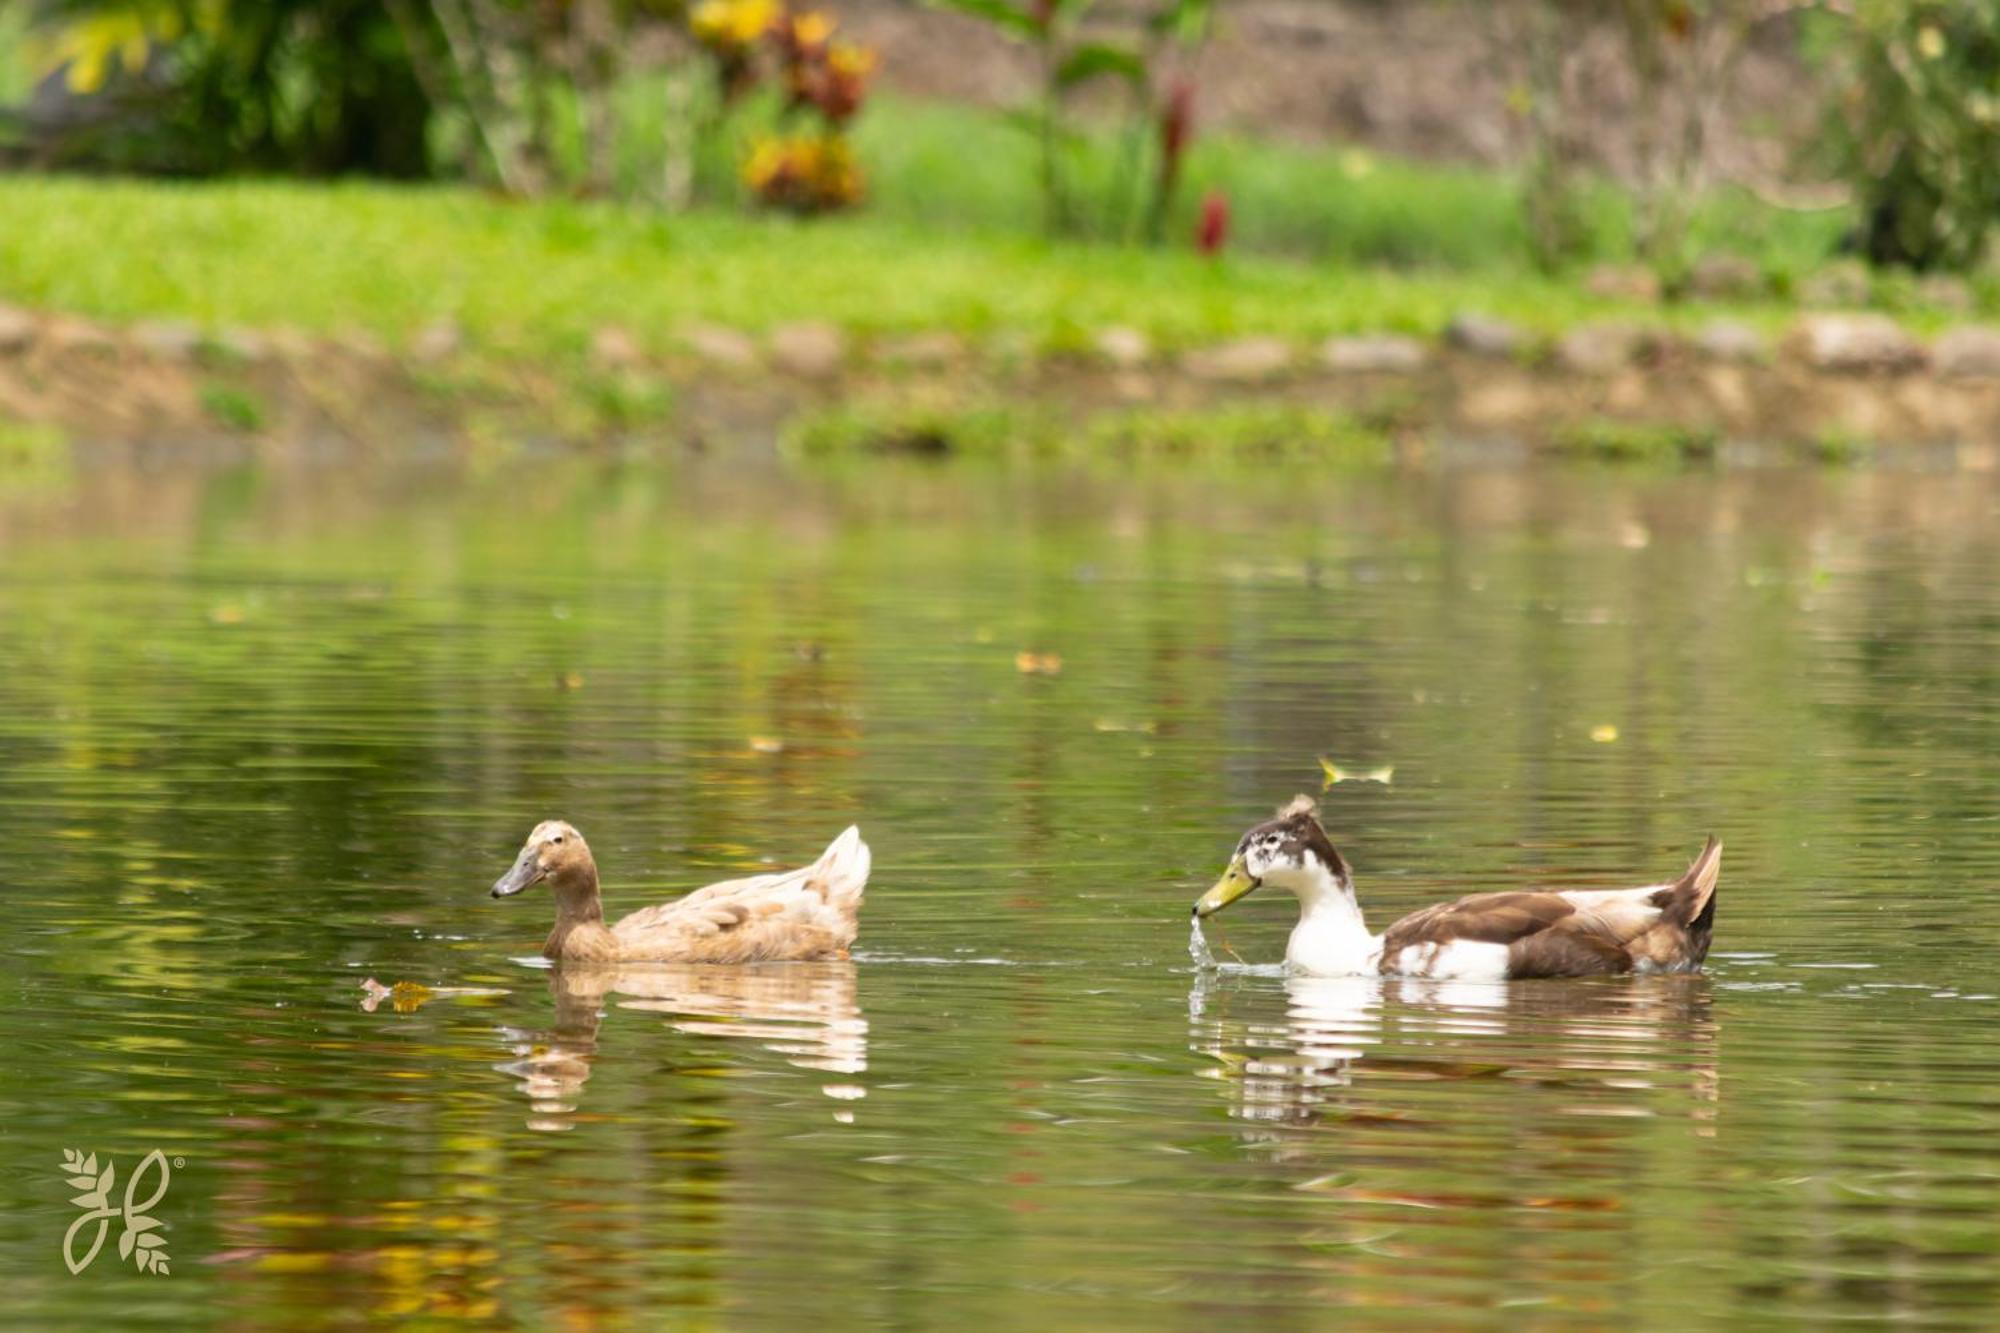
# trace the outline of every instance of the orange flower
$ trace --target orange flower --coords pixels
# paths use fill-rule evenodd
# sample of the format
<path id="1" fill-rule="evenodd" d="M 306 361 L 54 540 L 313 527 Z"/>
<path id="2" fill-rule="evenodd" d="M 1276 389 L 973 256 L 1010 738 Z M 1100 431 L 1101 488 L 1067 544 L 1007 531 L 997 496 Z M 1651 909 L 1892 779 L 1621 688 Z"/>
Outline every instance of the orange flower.
<path id="1" fill-rule="evenodd" d="M 827 45 L 835 26 L 835 20 L 823 12 L 810 11 L 790 17 L 787 37 L 791 45 L 802 51 L 811 51 Z"/>

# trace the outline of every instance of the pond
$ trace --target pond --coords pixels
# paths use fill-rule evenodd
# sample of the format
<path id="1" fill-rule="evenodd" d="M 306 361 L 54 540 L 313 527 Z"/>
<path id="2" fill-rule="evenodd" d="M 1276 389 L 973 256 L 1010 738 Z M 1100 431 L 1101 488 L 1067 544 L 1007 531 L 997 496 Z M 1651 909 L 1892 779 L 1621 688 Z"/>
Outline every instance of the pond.
<path id="1" fill-rule="evenodd" d="M 1464 467 L 1414 474 L 1000 469 L 965 465 L 618 465 L 532 457 L 486 469 L 122 468 L 0 500 L 0 791 L 10 828 L 0 1161 L 16 1183 L 0 1225 L 9 1324 L 343 1326 L 397 1318 L 582 1326 L 1307 1326 L 1328 1310 L 1417 1327 L 1872 1320 L 1991 1326 L 2000 1316 L 2000 483 L 1918 471 L 1589 471 Z M 1278 970 L 1292 904 L 1259 894 L 1211 923 L 1221 968 L 1190 963 L 1187 912 L 1244 829 L 1298 791 L 1316 792 L 1375 926 L 1441 897 L 1531 883 L 1621 887 L 1677 875 L 1711 831 L 1728 843 L 1706 976 L 1492 986 L 1289 979 Z M 838 964 L 561 974 L 535 957 L 553 914 L 546 893 L 486 896 L 535 820 L 560 814 L 590 836 L 614 915 L 727 875 L 807 859 L 857 821 L 876 855 L 856 958 Z M 83 1271 L 65 1150 L 114 1168 L 111 1209 L 142 1166 L 169 1272 L 141 1273 L 110 1236 Z"/>

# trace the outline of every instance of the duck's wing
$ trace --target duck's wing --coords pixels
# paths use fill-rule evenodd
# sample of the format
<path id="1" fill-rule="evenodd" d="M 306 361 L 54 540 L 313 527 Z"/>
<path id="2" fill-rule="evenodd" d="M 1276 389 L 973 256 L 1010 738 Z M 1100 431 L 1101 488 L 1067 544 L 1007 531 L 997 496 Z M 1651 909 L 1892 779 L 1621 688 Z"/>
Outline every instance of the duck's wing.
<path id="1" fill-rule="evenodd" d="M 1589 975 L 1630 971 L 1633 963 L 1619 943 L 1617 930 L 1599 911 L 1582 912 L 1564 893 L 1553 891 L 1483 893 L 1421 910 L 1396 921 L 1383 935 L 1381 970 L 1386 975 L 1491 980 L 1520 977 Z"/>
<path id="2" fill-rule="evenodd" d="M 1643 970 L 1693 970 L 1707 955 L 1722 845 L 1711 837 L 1701 856 L 1677 882 L 1631 889 L 1508 892 L 1474 895 L 1419 911 L 1396 922 L 1383 935 L 1381 971 L 1395 975 L 1512 978 L 1595 975 Z"/>
<path id="3" fill-rule="evenodd" d="M 858 930 L 858 912 L 870 865 L 870 852 L 854 827 L 839 836 L 815 864 L 800 869 L 724 881 L 698 889 L 673 902 L 641 909 L 619 920 L 612 929 L 627 959 L 696 962 L 734 962 L 844 958 Z"/>

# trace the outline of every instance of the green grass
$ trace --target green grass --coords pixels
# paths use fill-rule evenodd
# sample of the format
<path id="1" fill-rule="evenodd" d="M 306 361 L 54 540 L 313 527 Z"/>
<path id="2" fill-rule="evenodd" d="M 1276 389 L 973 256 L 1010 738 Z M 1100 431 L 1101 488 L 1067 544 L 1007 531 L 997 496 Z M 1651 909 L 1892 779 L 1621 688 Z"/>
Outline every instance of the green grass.
<path id="1" fill-rule="evenodd" d="M 1559 452 L 1606 461 L 1672 461 L 1712 457 L 1719 444 L 1718 432 L 1712 427 L 1660 422 L 1640 422 L 1593 418 L 1558 427 L 1552 442 Z"/>
<path id="2" fill-rule="evenodd" d="M 976 337 L 1003 332 L 1050 346 L 1079 346 L 1104 325 L 1132 324 L 1170 348 L 1253 332 L 1307 339 L 1359 329 L 1434 334 L 1458 311 L 1475 308 L 1546 333 L 1600 315 L 1691 320 L 1709 312 L 1684 307 L 1664 315 L 1586 296 L 1576 285 L 1506 268 L 1476 273 L 1356 267 L 1239 255 L 1214 263 L 1186 253 L 1043 242 L 1031 237 L 932 229 L 870 213 L 809 223 L 715 211 L 674 218 L 602 203 L 504 201 L 465 188 L 234 182 L 199 185 L 11 176 L 0 180 L 0 300 L 116 321 L 179 317 L 215 330 L 232 326 L 368 332 L 400 344 L 433 320 L 455 318 L 483 349 L 532 355 L 581 352 L 595 329 L 617 323 L 660 351 L 676 325 L 702 320 L 762 331 L 789 320 L 827 320 L 864 334 L 942 328 Z M 1772 305 L 1748 313 L 1773 324 L 1784 312 Z"/>
<path id="3" fill-rule="evenodd" d="M 1185 244 L 1202 194 L 1218 189 L 1231 203 L 1231 244 L 1238 249 L 1339 263 L 1501 270 L 1525 266 L 1529 252 L 1516 175 L 1496 169 L 1405 161 L 1341 144 L 1310 145 L 1225 135 L 1196 140 L 1168 239 Z M 1017 125 L 991 112 L 962 105 L 878 98 L 857 122 L 857 147 L 871 175 L 870 207 L 885 217 L 963 228 L 1028 232 L 1041 225 L 1034 142 Z M 1723 249 L 1748 256 L 1777 277 L 1809 270 L 1832 253 L 1848 220 L 1842 211 L 1801 212 L 1775 209 L 1737 190 L 1723 190 L 1706 197 L 1692 213 L 1688 240 L 1691 253 Z M 1116 130 L 1105 127 L 1077 138 L 1066 157 L 1087 225 L 1111 231 L 1106 202 L 1118 200 L 1125 146 Z M 1578 262 L 1631 260 L 1634 221 L 1628 196 L 1601 184 L 1583 200 L 1589 249 Z M 711 188 L 726 188 L 714 156 L 708 165 Z"/>
<path id="4" fill-rule="evenodd" d="M 29 67 L 22 50 L 28 25 L 26 6 L 0 3 L 0 106 L 16 103 L 25 97 L 33 87 L 34 73 Z"/>
<path id="5" fill-rule="evenodd" d="M 203 408 L 216 423 L 236 432 L 253 433 L 263 428 L 266 413 L 254 395 L 238 387 L 219 383 L 207 383 L 200 388 L 200 400 Z"/>
<path id="6" fill-rule="evenodd" d="M 1202 196 L 1214 189 L 1228 198 L 1231 249 L 1348 265 L 1504 270 L 1526 267 L 1529 254 L 1517 174 L 1492 168 L 1406 161 L 1346 144 L 1306 144 L 1228 134 L 1198 138 L 1190 153 L 1166 242 L 1186 248 Z M 878 96 L 855 122 L 854 141 L 869 178 L 868 210 L 881 219 L 939 228 L 1025 235 L 1042 229 L 1037 145 L 1020 121 L 984 108 Z M 1745 255 L 1780 282 L 1812 269 L 1833 253 L 1850 218 L 1841 210 L 1806 212 L 1779 209 L 1727 188 L 1706 196 L 1692 211 L 1687 238 L 1688 257 L 1719 250 Z M 1135 160 L 1121 126 L 1099 123 L 1072 136 L 1063 158 L 1081 232 L 1099 239 L 1133 239 L 1131 163 L 1145 176 L 1153 169 L 1143 152 Z M 771 107 L 752 100 L 710 137 L 699 158 L 698 177 L 707 198 L 739 201 L 735 175 L 753 137 L 772 122 Z M 1599 183 L 1582 200 L 1587 245 L 1576 263 L 1630 262 L 1635 217 L 1627 194 Z M 627 184 L 638 189 L 658 171 L 653 163 L 627 162 Z M 657 112 L 661 99 L 650 95 L 632 101 L 634 117 Z M 634 139 L 656 140 L 657 130 L 639 125 Z"/>
<path id="7" fill-rule="evenodd" d="M 784 443 L 790 451 L 809 456 L 891 454 L 1058 458 L 1072 461 L 1149 459 L 1216 463 L 1287 459 L 1361 466 L 1383 465 L 1393 456 L 1388 433 L 1349 414 L 1287 404 L 1243 404 L 1170 411 L 1119 407 L 1094 412 L 1005 402 L 902 402 L 861 399 L 797 419 L 788 426 Z"/>

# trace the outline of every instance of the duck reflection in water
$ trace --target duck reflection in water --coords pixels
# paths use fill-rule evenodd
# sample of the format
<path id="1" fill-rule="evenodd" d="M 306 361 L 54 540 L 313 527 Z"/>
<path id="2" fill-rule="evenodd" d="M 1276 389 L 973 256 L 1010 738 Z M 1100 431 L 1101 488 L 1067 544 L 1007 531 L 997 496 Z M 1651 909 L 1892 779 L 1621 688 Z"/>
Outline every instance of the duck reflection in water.
<path id="1" fill-rule="evenodd" d="M 854 1077 L 867 1071 L 867 1025 L 858 1003 L 855 967 L 850 961 L 724 966 L 689 964 L 557 967 L 548 981 L 556 1005 L 552 1024 L 546 1031 L 505 1030 L 516 1058 L 495 1067 L 516 1077 L 533 1110 L 528 1126 L 541 1130 L 571 1129 L 585 1085 L 599 1056 L 600 1030 L 611 1008 L 667 1014 L 672 1030 L 699 1037 L 726 1037 L 781 1056 L 792 1066 L 827 1075 L 819 1091 L 841 1103 L 865 1097 L 866 1088 Z M 835 1112 L 837 1119 L 852 1119 L 845 1107 Z"/>
<path id="2" fill-rule="evenodd" d="M 1237 1117 L 1263 1123 L 1309 1125 L 1330 1118 L 1347 1123 L 1406 1119 L 1423 1111 L 1393 1090 L 1410 1085 L 1495 1080 L 1514 1090 L 1538 1087 L 1559 1089 L 1573 1112 L 1603 1115 L 1654 1114 L 1646 1100 L 1655 1089 L 1687 1088 L 1691 1118 L 1712 1121 L 1718 1090 L 1716 1036 L 1708 981 L 1698 976 L 1664 975 L 1630 980 L 1496 983 L 1285 975 L 1283 1019 L 1270 1015 L 1271 983 L 1260 978 L 1197 971 L 1189 1003 L 1192 1048 L 1216 1061 L 1201 1074 L 1223 1081 Z"/>

